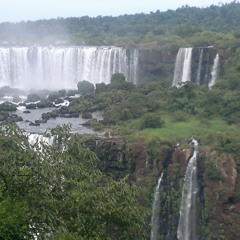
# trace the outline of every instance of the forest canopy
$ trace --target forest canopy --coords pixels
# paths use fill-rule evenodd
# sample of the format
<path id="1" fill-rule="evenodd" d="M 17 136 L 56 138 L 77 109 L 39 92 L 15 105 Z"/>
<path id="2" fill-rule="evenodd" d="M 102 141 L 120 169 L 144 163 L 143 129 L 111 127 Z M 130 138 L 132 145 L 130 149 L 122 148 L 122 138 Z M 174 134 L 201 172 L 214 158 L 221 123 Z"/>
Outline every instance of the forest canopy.
<path id="1" fill-rule="evenodd" d="M 49 44 L 70 45 L 113 45 L 129 47 L 147 48 L 152 47 L 164 47 L 172 48 L 183 44 L 188 45 L 196 44 L 204 35 L 216 34 L 217 32 L 222 34 L 229 33 L 235 35 L 233 36 L 239 38 L 240 4 L 237 0 L 227 4 L 223 4 L 220 6 L 212 5 L 206 8 L 202 8 L 183 6 L 175 11 L 169 10 L 165 12 L 158 11 L 147 14 L 142 13 L 131 15 L 122 15 L 117 17 L 107 16 L 100 16 L 93 18 L 87 16 L 51 19 L 47 20 L 30 21 L 15 23 L 4 22 L 0 24 L 0 45 L 16 45 Z M 207 44 L 213 44 L 216 42 L 212 39 L 208 39 Z"/>

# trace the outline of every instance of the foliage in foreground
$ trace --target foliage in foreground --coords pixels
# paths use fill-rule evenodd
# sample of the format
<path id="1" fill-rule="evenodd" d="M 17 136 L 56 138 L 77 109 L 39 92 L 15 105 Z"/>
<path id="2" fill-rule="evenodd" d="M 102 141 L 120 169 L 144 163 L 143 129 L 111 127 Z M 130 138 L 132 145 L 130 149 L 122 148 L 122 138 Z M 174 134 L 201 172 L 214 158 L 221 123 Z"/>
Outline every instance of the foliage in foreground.
<path id="1" fill-rule="evenodd" d="M 98 161 L 95 155 L 83 146 L 76 135 L 70 135 L 68 127 L 53 129 L 52 134 L 56 136 L 52 147 L 39 141 L 31 146 L 28 141 L 28 137 L 19 129 L 12 125 L 3 127 L 0 131 L 0 162 L 1 166 L 0 173 L 0 239 L 33 239 L 37 234 L 39 239 L 113 239 L 145 239 L 146 228 L 145 221 L 145 211 L 140 207 L 135 206 L 139 192 L 137 188 L 126 184 L 124 179 L 117 182 L 105 176 L 97 169 Z"/>

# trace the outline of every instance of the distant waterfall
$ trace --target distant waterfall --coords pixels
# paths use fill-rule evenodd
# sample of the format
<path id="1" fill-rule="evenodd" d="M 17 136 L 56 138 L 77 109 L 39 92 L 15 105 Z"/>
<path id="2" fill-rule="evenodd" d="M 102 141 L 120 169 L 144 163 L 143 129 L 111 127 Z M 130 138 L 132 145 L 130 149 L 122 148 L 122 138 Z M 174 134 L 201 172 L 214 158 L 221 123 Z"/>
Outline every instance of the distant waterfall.
<path id="1" fill-rule="evenodd" d="M 194 146 L 194 150 L 193 155 L 189 161 L 185 175 L 184 184 L 182 194 L 182 199 L 180 211 L 180 216 L 178 225 L 177 234 L 178 240 L 196 240 L 197 238 L 197 232 L 196 228 L 197 216 L 196 201 L 198 189 L 197 180 L 197 162 L 198 146 L 198 142 L 194 139 L 192 139 L 192 143 Z"/>
<path id="2" fill-rule="evenodd" d="M 151 224 L 152 229 L 151 230 L 151 236 L 150 240 L 157 240 L 159 227 L 159 222 L 160 204 L 160 190 L 161 182 L 163 177 L 163 173 L 162 173 L 158 180 L 157 186 L 156 186 L 154 194 L 154 198 L 152 211 Z"/>
<path id="3" fill-rule="evenodd" d="M 111 76 L 115 73 L 123 73 L 128 81 L 137 83 L 138 50 L 131 50 L 113 46 L 111 47 L 16 47 L 6 48 L 0 47 L 0 87 L 5 86 L 27 89 L 31 88 L 38 89 L 64 89 L 76 88 L 78 81 L 87 80 L 94 84 L 103 82 L 107 84 L 110 83 Z"/>
<path id="4" fill-rule="evenodd" d="M 192 48 L 180 48 L 177 55 L 175 64 L 174 75 L 172 86 L 174 86 L 179 87 L 181 83 L 189 81 L 191 81 L 191 68 L 192 52 Z"/>
<path id="5" fill-rule="evenodd" d="M 139 51 L 136 49 L 132 49 L 130 54 L 131 57 L 129 59 L 130 63 L 128 65 L 130 66 L 129 69 L 128 75 L 130 80 L 136 85 L 137 85 L 138 73 L 138 67 Z"/>
<path id="6" fill-rule="evenodd" d="M 198 64 L 197 77 L 196 83 L 199 85 L 200 85 L 201 73 L 202 67 L 203 53 L 203 48 L 201 48 L 200 53 L 199 60 Z"/>
<path id="7" fill-rule="evenodd" d="M 211 89 L 213 85 L 215 85 L 217 79 L 219 74 L 219 62 L 220 58 L 218 52 L 216 56 L 217 57 L 215 57 L 211 73 L 211 79 L 208 85 L 209 89 Z"/>

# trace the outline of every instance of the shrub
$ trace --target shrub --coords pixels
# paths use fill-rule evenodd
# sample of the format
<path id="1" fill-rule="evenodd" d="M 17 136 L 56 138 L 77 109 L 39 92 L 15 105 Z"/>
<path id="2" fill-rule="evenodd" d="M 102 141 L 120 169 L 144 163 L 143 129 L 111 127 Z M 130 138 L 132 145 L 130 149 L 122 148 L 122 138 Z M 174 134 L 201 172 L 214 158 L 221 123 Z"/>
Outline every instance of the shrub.
<path id="1" fill-rule="evenodd" d="M 206 173 L 209 179 L 210 178 L 212 180 L 225 180 L 225 178 L 223 174 L 221 169 L 218 167 L 216 162 L 212 160 L 211 160 L 206 163 Z"/>
<path id="2" fill-rule="evenodd" d="M 140 128 L 142 129 L 149 128 L 161 128 L 163 126 L 164 122 L 161 118 L 161 117 L 154 113 L 149 113 L 145 115 L 142 119 Z"/>
<path id="3" fill-rule="evenodd" d="M 84 80 L 80 82 L 79 81 L 77 85 L 79 93 L 82 95 L 84 95 L 94 93 L 94 84 L 90 83 L 89 81 Z"/>
<path id="4" fill-rule="evenodd" d="M 38 94 L 34 94 L 36 93 L 32 94 L 29 94 L 27 97 L 27 102 L 36 102 L 40 100 L 41 100 L 41 99 Z"/>
<path id="5" fill-rule="evenodd" d="M 115 73 L 114 75 L 113 73 L 111 80 L 110 89 L 121 90 L 128 90 L 128 91 L 133 89 L 134 87 L 135 86 L 131 83 L 127 82 L 125 77 L 124 74 L 120 73 Z"/>

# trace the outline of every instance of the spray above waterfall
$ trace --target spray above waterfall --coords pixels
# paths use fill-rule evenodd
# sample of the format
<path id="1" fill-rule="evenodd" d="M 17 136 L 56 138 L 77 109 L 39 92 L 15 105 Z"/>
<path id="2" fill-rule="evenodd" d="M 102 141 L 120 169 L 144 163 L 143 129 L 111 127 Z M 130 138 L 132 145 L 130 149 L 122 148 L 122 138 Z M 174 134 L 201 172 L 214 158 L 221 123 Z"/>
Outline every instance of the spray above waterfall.
<path id="1" fill-rule="evenodd" d="M 110 83 L 111 76 L 115 73 L 123 73 L 128 81 L 135 83 L 137 82 L 138 52 L 137 50 L 130 50 L 119 47 L 115 47 L 110 47 L 22 47 L 0 48 L 0 86 L 7 86 L 24 89 L 28 89 L 32 88 L 37 89 L 60 89 L 64 88 L 68 89 L 75 88 L 79 81 L 86 80 L 94 84 L 103 82 L 107 84 Z"/>

